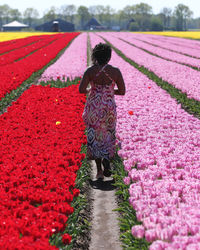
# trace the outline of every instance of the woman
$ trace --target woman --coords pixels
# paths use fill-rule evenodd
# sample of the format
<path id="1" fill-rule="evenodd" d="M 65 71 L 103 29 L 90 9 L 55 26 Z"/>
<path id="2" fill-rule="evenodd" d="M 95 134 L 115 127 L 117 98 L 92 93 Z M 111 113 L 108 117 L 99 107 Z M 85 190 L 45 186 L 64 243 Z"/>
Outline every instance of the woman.
<path id="1" fill-rule="evenodd" d="M 95 160 L 97 167 L 97 179 L 103 179 L 104 176 L 108 177 L 111 175 L 110 168 L 110 159 L 115 155 L 115 139 L 116 117 L 116 107 L 114 95 L 125 95 L 125 84 L 121 73 L 119 69 L 112 66 L 108 63 L 111 57 L 111 48 L 108 44 L 98 43 L 92 51 L 92 59 L 93 65 L 86 70 L 81 81 L 79 88 L 79 93 L 89 93 L 83 114 L 83 119 L 87 128 L 87 155 L 89 160 Z M 87 88 L 89 84 L 92 85 L 90 89 Z M 102 169 L 101 162 L 104 167 L 104 172 Z M 117 89 L 114 89 L 116 83 Z"/>

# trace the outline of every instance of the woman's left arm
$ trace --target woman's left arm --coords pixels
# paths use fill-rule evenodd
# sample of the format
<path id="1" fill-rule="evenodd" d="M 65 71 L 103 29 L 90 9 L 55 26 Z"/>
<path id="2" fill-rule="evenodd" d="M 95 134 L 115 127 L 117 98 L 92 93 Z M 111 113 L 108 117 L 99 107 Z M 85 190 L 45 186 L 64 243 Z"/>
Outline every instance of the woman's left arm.
<path id="1" fill-rule="evenodd" d="M 87 86 L 88 86 L 90 81 L 89 78 L 88 70 L 86 70 L 80 83 L 79 88 L 79 93 L 82 93 L 87 94 L 88 93 Z"/>

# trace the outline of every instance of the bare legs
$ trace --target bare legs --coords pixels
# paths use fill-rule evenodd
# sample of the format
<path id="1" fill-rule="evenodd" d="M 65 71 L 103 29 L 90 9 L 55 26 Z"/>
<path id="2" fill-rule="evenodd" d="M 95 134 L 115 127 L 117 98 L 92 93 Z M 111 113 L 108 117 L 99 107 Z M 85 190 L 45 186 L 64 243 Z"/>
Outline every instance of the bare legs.
<path id="1" fill-rule="evenodd" d="M 98 179 L 102 178 L 100 179 L 103 179 L 103 172 L 101 164 L 102 163 L 102 159 L 100 158 L 96 159 L 95 160 L 97 168 L 97 174 L 96 178 Z"/>
<path id="2" fill-rule="evenodd" d="M 111 176 L 110 161 L 109 160 L 104 158 L 102 162 L 103 166 L 104 166 L 104 170 L 103 173 L 105 177 L 110 177 Z"/>
<path id="3" fill-rule="evenodd" d="M 110 177 L 111 176 L 110 165 L 110 161 L 106 159 L 103 159 L 103 160 L 100 158 L 96 159 L 95 160 L 97 168 L 97 178 L 103 178 L 103 175 L 107 177 Z M 104 168 L 104 170 L 103 172 L 101 164 L 103 164 Z"/>
<path id="4" fill-rule="evenodd" d="M 102 172 L 102 166 L 101 168 L 102 159 L 100 158 L 96 159 L 95 160 L 97 168 L 97 172 Z"/>

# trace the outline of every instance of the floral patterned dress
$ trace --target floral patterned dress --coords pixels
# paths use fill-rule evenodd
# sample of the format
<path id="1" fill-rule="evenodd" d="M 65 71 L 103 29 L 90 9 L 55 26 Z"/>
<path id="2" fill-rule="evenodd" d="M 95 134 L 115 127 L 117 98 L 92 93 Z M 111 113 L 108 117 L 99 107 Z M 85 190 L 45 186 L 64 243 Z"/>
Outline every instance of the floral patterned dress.
<path id="1" fill-rule="evenodd" d="M 92 160 L 93 159 L 102 158 L 109 159 L 113 157 L 115 153 L 115 143 L 116 113 L 116 106 L 114 96 L 114 89 L 115 83 L 113 79 L 106 73 L 105 69 L 106 65 L 95 75 L 97 76 L 103 71 L 106 76 L 113 82 L 108 85 L 98 85 L 91 82 L 91 89 L 86 102 L 85 108 L 83 114 L 83 120 L 86 125 L 87 129 L 87 157 Z"/>

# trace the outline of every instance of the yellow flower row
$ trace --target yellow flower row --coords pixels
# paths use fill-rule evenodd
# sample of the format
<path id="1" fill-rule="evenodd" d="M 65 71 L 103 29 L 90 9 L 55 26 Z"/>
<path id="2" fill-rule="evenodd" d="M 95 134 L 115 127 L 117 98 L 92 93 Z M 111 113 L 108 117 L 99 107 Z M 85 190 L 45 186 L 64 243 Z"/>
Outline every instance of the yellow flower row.
<path id="1" fill-rule="evenodd" d="M 139 33 L 151 34 L 156 35 L 169 36 L 180 37 L 185 38 L 200 39 L 200 31 L 196 32 L 198 31 L 187 31 L 183 32 L 179 31 L 175 32 L 177 31 L 164 31 L 162 32 L 141 32 Z"/>
<path id="2" fill-rule="evenodd" d="M 23 38 L 31 36 L 50 34 L 52 34 L 52 32 L 0 32 L 0 42 L 5 41 L 16 39 Z"/>

